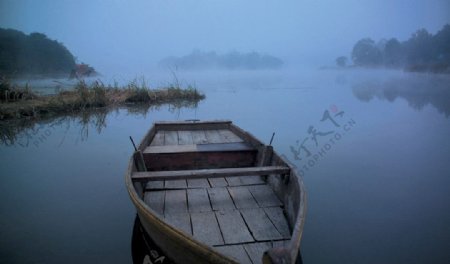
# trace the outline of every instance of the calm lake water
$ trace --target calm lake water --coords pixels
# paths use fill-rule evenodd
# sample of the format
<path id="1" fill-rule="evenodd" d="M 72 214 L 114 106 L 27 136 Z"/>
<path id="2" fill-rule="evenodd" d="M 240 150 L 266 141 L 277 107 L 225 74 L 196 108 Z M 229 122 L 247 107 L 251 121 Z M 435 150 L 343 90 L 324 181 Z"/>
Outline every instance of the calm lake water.
<path id="1" fill-rule="evenodd" d="M 0 263 L 132 263 L 131 244 L 135 212 L 124 186 L 124 174 L 132 148 L 128 136 L 139 140 L 155 120 L 216 119 L 229 119 L 267 143 L 276 132 L 273 144 L 278 152 L 288 158 L 303 175 L 308 193 L 308 213 L 302 243 L 303 263 L 448 263 L 450 254 L 450 77 L 387 71 L 294 71 L 240 73 L 236 72 L 178 73 L 180 82 L 194 84 L 208 96 L 197 107 L 179 108 L 168 105 L 149 110 L 121 109 L 84 118 L 65 118 L 35 124 L 32 128 L 15 134 L 14 141 L 0 145 Z M 171 79 L 171 74 L 163 73 L 147 79 L 151 85 L 158 86 Z M 7 130 L 2 126 L 3 139 Z"/>

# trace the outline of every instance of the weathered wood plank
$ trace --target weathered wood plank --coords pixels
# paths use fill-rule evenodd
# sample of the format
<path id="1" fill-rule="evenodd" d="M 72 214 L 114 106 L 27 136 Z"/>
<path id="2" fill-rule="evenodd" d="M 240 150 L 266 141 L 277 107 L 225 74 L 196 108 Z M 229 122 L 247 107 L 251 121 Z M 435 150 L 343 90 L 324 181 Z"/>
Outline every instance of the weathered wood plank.
<path id="1" fill-rule="evenodd" d="M 248 188 L 251 193 L 256 200 L 260 207 L 280 206 L 283 204 L 282 203 L 277 197 L 271 188 L 267 185 L 251 185 L 253 186 L 248 186 Z"/>
<path id="2" fill-rule="evenodd" d="M 260 241 L 275 240 L 284 238 L 280 234 L 267 216 L 262 208 L 252 208 L 250 209 L 241 209 L 241 213 L 251 232 L 256 241 Z"/>
<path id="3" fill-rule="evenodd" d="M 145 154 L 152 154 L 175 153 L 198 152 L 224 152 L 247 151 L 257 151 L 247 144 L 242 142 L 226 143 L 220 143 L 194 144 L 191 142 L 188 144 L 180 144 L 183 142 L 188 142 L 184 140 L 183 141 L 179 141 L 179 145 L 152 146 L 146 147 L 143 152 Z"/>
<path id="4" fill-rule="evenodd" d="M 164 131 L 157 131 L 151 142 L 150 146 L 163 146 L 164 144 Z"/>
<path id="5" fill-rule="evenodd" d="M 248 176 L 246 177 L 240 177 L 243 186 L 244 185 L 252 185 L 263 184 L 267 183 L 262 179 L 262 176 Z"/>
<path id="6" fill-rule="evenodd" d="M 187 188 L 187 184 L 185 179 L 179 179 L 177 180 L 166 180 L 165 183 L 165 188 L 168 189 L 183 189 Z"/>
<path id="7" fill-rule="evenodd" d="M 167 121 L 163 122 L 156 122 L 155 125 L 156 129 L 161 130 L 195 130 L 218 129 L 226 129 L 230 126 L 231 122 L 232 121 L 199 121 L 195 122 L 175 121 L 165 122 Z"/>
<path id="8" fill-rule="evenodd" d="M 159 189 L 164 189 L 164 181 L 148 181 L 148 183 L 146 185 L 146 190 Z"/>
<path id="9" fill-rule="evenodd" d="M 189 212 L 207 212 L 212 211 L 209 198 L 206 189 L 188 189 L 187 191 L 187 195 Z"/>
<path id="10" fill-rule="evenodd" d="M 226 180 L 224 179 L 226 178 L 209 178 L 208 180 L 212 188 L 213 187 L 224 187 L 228 186 L 228 184 Z"/>
<path id="11" fill-rule="evenodd" d="M 165 210 L 164 210 L 166 217 L 168 214 L 183 213 L 187 213 L 188 211 L 187 205 L 186 190 L 167 190 L 165 196 Z"/>
<path id="12" fill-rule="evenodd" d="M 204 144 L 208 143 L 205 132 L 202 130 L 192 130 L 191 132 L 193 140 L 193 144 Z"/>
<path id="13" fill-rule="evenodd" d="M 208 188 L 210 187 L 209 183 L 207 179 L 189 179 L 187 180 L 188 188 Z"/>
<path id="14" fill-rule="evenodd" d="M 238 209 L 251 208 L 258 208 L 258 204 L 257 203 L 246 186 L 239 186 L 237 187 L 228 187 L 228 190 L 234 202 L 234 203 Z"/>
<path id="15" fill-rule="evenodd" d="M 215 250 L 224 255 L 230 257 L 239 263 L 244 264 L 250 264 L 252 263 L 243 246 L 244 245 L 230 245 L 226 246 L 222 246 L 214 247 Z"/>
<path id="16" fill-rule="evenodd" d="M 192 235 L 191 224 L 190 216 L 189 213 L 169 213 L 171 214 L 166 214 L 165 217 L 166 222 L 190 235 Z"/>
<path id="17" fill-rule="evenodd" d="M 228 186 L 241 186 L 242 184 L 240 177 L 226 177 L 226 180 L 228 184 Z"/>
<path id="18" fill-rule="evenodd" d="M 132 177 L 133 180 L 173 180 L 181 179 L 210 178 L 232 177 L 247 176 L 260 175 L 275 174 L 283 174 L 288 173 L 290 169 L 288 167 L 278 166 L 267 166 L 265 167 L 251 167 L 233 168 L 211 169 L 189 170 L 165 171 L 155 171 L 137 172 L 133 172 Z"/>
<path id="19" fill-rule="evenodd" d="M 212 207 L 212 209 L 216 211 L 221 210 L 223 211 L 228 210 L 234 210 L 235 208 L 234 204 L 227 189 L 228 188 L 222 187 L 220 188 L 212 188 L 208 189 L 208 192 L 210 200 Z"/>
<path id="20" fill-rule="evenodd" d="M 237 209 L 232 211 L 220 211 L 216 212 L 216 216 L 226 244 L 234 244 L 254 241 L 254 240 L 249 231 L 239 211 Z"/>
<path id="21" fill-rule="evenodd" d="M 244 140 L 229 130 L 227 129 L 221 129 L 219 130 L 218 131 L 220 135 L 221 135 L 225 142 L 243 142 Z"/>
<path id="22" fill-rule="evenodd" d="M 181 145 L 192 145 L 193 143 L 193 139 L 191 131 L 178 131 L 178 144 Z"/>
<path id="23" fill-rule="evenodd" d="M 206 137 L 209 143 L 226 143 L 221 135 L 218 130 L 205 130 Z"/>
<path id="24" fill-rule="evenodd" d="M 144 202 L 157 213 L 161 215 L 162 217 L 164 214 L 164 207 L 165 195 L 165 191 L 151 191 L 149 192 L 145 192 L 144 197 Z"/>
<path id="25" fill-rule="evenodd" d="M 164 145 L 178 145 L 178 135 L 177 131 L 164 131 Z"/>
<path id="26" fill-rule="evenodd" d="M 244 245 L 244 248 L 250 257 L 252 261 L 253 264 L 258 264 L 262 263 L 262 257 L 264 252 L 271 248 L 271 244 L 267 242 L 262 242 L 258 243 L 252 243 Z"/>
<path id="27" fill-rule="evenodd" d="M 264 210 L 267 215 L 278 231 L 282 236 L 282 237 L 286 239 L 291 238 L 291 233 L 288 224 L 287 220 L 283 213 L 283 209 L 279 207 L 267 207 L 269 208 L 264 208 Z"/>
<path id="28" fill-rule="evenodd" d="M 191 213 L 192 226 L 193 230 L 193 234 L 194 238 L 208 245 L 212 246 L 219 245 L 223 245 L 224 243 L 214 212 L 204 212 L 200 213 Z"/>

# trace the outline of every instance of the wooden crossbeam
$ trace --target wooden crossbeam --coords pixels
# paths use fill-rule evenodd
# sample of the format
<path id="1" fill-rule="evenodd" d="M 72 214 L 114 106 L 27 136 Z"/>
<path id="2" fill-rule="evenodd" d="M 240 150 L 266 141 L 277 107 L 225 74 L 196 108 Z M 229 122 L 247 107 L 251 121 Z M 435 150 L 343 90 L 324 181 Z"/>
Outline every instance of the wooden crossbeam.
<path id="1" fill-rule="evenodd" d="M 288 174 L 290 171 L 289 167 L 279 166 L 266 166 L 262 167 L 255 167 L 233 168 L 211 169 L 189 170 L 165 171 L 155 171 L 137 172 L 133 172 L 132 177 L 132 181 L 164 180 L 190 179 L 207 178 L 235 177 L 244 176 L 268 175 L 271 174 Z"/>

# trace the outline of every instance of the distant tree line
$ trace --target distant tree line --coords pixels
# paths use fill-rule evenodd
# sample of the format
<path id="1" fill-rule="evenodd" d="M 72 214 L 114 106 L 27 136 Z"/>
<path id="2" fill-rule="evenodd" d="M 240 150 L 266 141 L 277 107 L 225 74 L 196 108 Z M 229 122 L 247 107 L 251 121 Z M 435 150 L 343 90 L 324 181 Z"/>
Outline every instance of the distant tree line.
<path id="1" fill-rule="evenodd" d="M 273 56 L 256 52 L 242 53 L 235 51 L 230 52 L 222 55 L 218 54 L 214 51 L 207 52 L 203 52 L 199 50 L 194 50 L 191 54 L 180 57 L 168 57 L 160 61 L 160 66 L 169 67 L 175 67 L 181 69 L 188 69 L 192 70 L 218 68 L 235 70 L 233 69 L 245 69 L 249 70 L 266 69 L 273 69 L 280 68 L 283 64 L 282 60 Z"/>
<path id="2" fill-rule="evenodd" d="M 375 67 L 405 68 L 411 71 L 427 71 L 446 72 L 450 71 L 450 25 L 446 24 L 441 30 L 434 35 L 430 33 L 425 29 L 421 29 L 417 31 L 407 40 L 402 42 L 394 38 L 387 40 L 383 39 L 377 42 L 369 38 L 365 38 L 360 40 L 354 45 L 351 56 L 354 66 Z M 345 66 L 346 58 L 342 56 L 336 59 L 337 66 Z"/>
<path id="3" fill-rule="evenodd" d="M 33 74 L 46 75 L 69 74 L 75 66 L 75 59 L 71 52 L 61 43 L 50 39 L 45 35 L 41 33 L 32 33 L 27 35 L 22 32 L 17 30 L 0 28 L 0 75 L 15 75 Z"/>

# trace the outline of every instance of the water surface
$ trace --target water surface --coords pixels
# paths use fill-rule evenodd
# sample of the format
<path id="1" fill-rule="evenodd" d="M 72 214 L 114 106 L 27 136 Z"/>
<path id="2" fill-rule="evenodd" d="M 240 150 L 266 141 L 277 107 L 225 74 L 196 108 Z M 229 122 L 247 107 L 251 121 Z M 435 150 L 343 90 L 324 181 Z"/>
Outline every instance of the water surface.
<path id="1" fill-rule="evenodd" d="M 383 71 L 312 71 L 295 70 L 276 72 L 235 72 L 177 73 L 181 82 L 194 84 L 208 96 L 195 108 L 179 108 L 164 106 L 140 112 L 123 109 L 88 118 L 66 118 L 34 124 L 0 147 L 0 263 L 132 263 L 131 240 L 135 214 L 124 185 L 124 174 L 132 148 L 128 135 L 139 141 L 153 121 L 160 120 L 210 119 L 229 119 L 267 143 L 276 132 L 273 144 L 277 151 L 288 158 L 303 175 L 308 192 L 308 212 L 302 244 L 303 263 L 446 263 L 450 257 L 450 209 L 450 140 L 450 78 L 445 76 Z M 171 74 L 156 74 L 147 77 L 152 86 L 162 85 Z"/>

